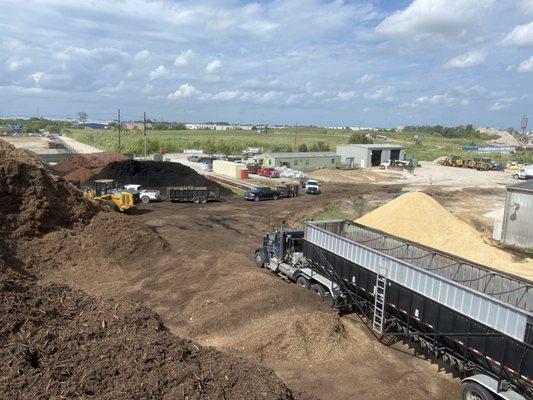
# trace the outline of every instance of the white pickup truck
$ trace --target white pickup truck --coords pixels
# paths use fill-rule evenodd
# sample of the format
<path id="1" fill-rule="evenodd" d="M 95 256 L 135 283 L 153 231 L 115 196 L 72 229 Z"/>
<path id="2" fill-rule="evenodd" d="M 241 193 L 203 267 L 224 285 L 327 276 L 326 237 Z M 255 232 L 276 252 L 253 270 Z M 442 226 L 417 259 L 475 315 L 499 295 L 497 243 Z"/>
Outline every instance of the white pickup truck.
<path id="1" fill-rule="evenodd" d="M 514 173 L 513 176 L 513 178 L 518 179 L 533 179 L 533 163 L 532 165 L 528 165 L 524 168 L 519 171 Z"/>
<path id="2" fill-rule="evenodd" d="M 143 203 L 148 203 L 152 201 L 161 201 L 161 195 L 159 190 L 149 190 L 143 189 L 141 185 L 133 184 L 124 185 L 124 190 L 140 194 L 139 195 L 140 201 Z"/>

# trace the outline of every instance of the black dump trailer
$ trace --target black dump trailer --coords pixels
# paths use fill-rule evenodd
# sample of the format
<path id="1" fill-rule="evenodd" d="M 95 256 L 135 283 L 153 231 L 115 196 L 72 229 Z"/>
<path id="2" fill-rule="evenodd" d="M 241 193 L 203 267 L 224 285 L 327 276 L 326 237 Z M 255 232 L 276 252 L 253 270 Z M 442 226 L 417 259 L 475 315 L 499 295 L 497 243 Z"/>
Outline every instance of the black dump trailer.
<path id="1" fill-rule="evenodd" d="M 331 283 L 328 289 L 336 297 L 335 304 L 338 308 L 348 306 L 363 314 L 372 328 L 381 336 L 394 336 L 416 340 L 423 348 L 457 368 L 464 378 L 462 392 L 463 399 L 479 399 L 484 400 L 501 399 L 512 400 L 533 398 L 533 321 L 531 309 L 533 302 L 532 282 L 516 276 L 505 274 L 497 270 L 349 221 L 317 221 L 306 224 L 303 254 L 309 265 L 316 273 L 328 278 Z"/>
<path id="2" fill-rule="evenodd" d="M 204 204 L 210 201 L 216 201 L 220 199 L 220 190 L 217 188 L 199 187 L 185 186 L 180 187 L 167 187 L 167 200 L 174 202 L 192 202 L 197 204 L 200 203 Z"/>
<path id="3" fill-rule="evenodd" d="M 299 193 L 299 188 L 300 188 L 299 184 L 279 184 L 281 185 L 277 185 L 276 189 L 280 192 L 281 197 L 289 198 L 293 197 L 297 197 Z"/>

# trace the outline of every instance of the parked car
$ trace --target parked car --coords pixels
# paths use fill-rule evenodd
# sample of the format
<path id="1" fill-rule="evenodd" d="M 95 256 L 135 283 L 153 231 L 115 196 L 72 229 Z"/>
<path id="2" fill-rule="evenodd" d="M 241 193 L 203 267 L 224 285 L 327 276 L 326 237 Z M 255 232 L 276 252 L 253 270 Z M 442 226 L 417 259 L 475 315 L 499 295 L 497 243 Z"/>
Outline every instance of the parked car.
<path id="1" fill-rule="evenodd" d="M 319 194 L 321 193 L 320 186 L 316 180 L 307 180 L 305 188 L 305 192 L 308 194 Z"/>
<path id="2" fill-rule="evenodd" d="M 533 179 L 533 163 L 532 165 L 528 165 L 524 167 L 524 168 L 517 172 L 516 172 L 512 175 L 514 179 Z"/>
<path id="3" fill-rule="evenodd" d="M 264 200 L 270 200 L 268 199 L 276 200 L 281 197 L 281 193 L 278 190 L 272 189 L 269 187 L 260 187 L 247 191 L 244 196 L 244 199 L 249 200 L 257 201 Z"/>
<path id="4" fill-rule="evenodd" d="M 257 173 L 258 175 L 266 177 L 273 177 L 272 175 L 276 174 L 277 172 L 275 168 L 262 168 L 257 171 Z M 277 177 L 279 177 L 279 172 L 278 175 Z"/>

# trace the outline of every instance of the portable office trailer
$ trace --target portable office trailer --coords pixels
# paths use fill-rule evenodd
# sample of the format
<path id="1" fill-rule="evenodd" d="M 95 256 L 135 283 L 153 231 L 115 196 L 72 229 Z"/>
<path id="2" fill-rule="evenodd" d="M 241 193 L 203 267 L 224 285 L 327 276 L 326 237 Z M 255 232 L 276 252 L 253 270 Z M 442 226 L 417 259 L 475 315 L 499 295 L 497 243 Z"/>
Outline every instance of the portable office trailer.
<path id="1" fill-rule="evenodd" d="M 338 145 L 336 149 L 337 154 L 341 157 L 341 163 L 344 165 L 357 166 L 363 168 L 378 166 L 387 161 L 403 160 L 405 156 L 404 148 L 400 145 L 386 144 L 347 144 L 343 145 Z"/>
<path id="2" fill-rule="evenodd" d="M 533 249 L 533 179 L 519 184 L 507 187 L 507 195 L 505 208 L 501 226 L 501 241 L 506 244 L 520 247 Z"/>
<path id="3" fill-rule="evenodd" d="M 460 364 L 463 372 L 473 375 L 477 372 L 502 388 L 504 382 L 510 383 L 514 391 L 528 398 L 533 395 L 533 364 L 532 283 L 519 277 L 508 275 L 484 266 L 348 221 L 320 221 L 308 223 L 305 231 L 304 254 L 310 262 L 330 268 L 334 276 L 338 277 L 337 284 L 348 289 L 352 297 L 374 309 L 374 322 L 379 321 L 385 334 L 393 326 L 427 343 L 431 350 L 437 354 L 445 355 Z M 381 311 L 376 308 L 380 298 L 383 307 Z M 498 387 L 491 387 L 492 392 Z"/>
<path id="4" fill-rule="evenodd" d="M 263 166 L 268 167 L 277 167 L 286 166 L 293 169 L 302 170 L 314 170 L 322 168 L 336 168 L 340 162 L 340 156 L 333 152 L 294 152 L 292 153 L 289 152 L 285 153 L 269 153 L 264 155 Z"/>

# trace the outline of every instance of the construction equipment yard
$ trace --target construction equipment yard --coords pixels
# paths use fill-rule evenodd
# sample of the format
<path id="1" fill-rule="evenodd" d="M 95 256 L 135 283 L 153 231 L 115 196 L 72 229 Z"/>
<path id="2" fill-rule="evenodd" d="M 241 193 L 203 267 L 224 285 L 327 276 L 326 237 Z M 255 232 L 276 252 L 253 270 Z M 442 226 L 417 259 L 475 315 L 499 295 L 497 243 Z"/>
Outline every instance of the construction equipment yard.
<path id="1" fill-rule="evenodd" d="M 268 202 L 247 202 L 225 189 L 222 201 L 205 204 L 159 202 L 139 205 L 127 215 L 102 212 L 66 181 L 50 176 L 35 159 L 1 143 L 0 177 L 4 183 L 1 195 L 1 288 L 0 375 L 0 397 L 49 397 L 182 398 L 355 399 L 458 399 L 461 395 L 460 375 L 440 359 L 431 357 L 416 344 L 402 340 L 387 346 L 354 313 L 340 314 L 318 299 L 314 294 L 254 266 L 254 252 L 265 234 L 284 222 L 295 227 L 335 204 L 355 219 L 388 202 L 402 200 L 404 192 L 423 190 L 431 200 L 419 200 L 420 192 L 390 213 L 368 214 L 369 224 L 381 229 L 389 225 L 396 227 L 393 234 L 402 235 L 401 229 L 411 229 L 411 240 L 425 240 L 428 226 L 414 224 L 406 228 L 402 218 L 415 219 L 412 213 L 429 211 L 445 245 L 449 245 L 445 238 L 455 235 L 469 246 L 483 242 L 483 233 L 492 224 L 485 214 L 504 205 L 506 177 L 483 174 L 485 186 L 477 189 L 466 180 L 453 185 L 449 174 L 441 186 L 437 177 L 432 181 L 403 179 L 401 174 L 369 171 L 317 171 L 316 176 L 322 183 L 322 196 L 305 195 Z M 492 248 L 508 257 L 514 273 L 531 277 L 532 261 Z M 107 165 L 120 180 L 127 172 L 115 163 Z M 199 178 L 174 164 L 190 185 Z M 165 180 L 165 176 L 156 170 L 154 179 Z M 435 199 L 445 208 L 432 208 Z M 96 168 L 91 163 L 77 168 Z M 99 178 L 105 168 L 98 164 Z"/>

